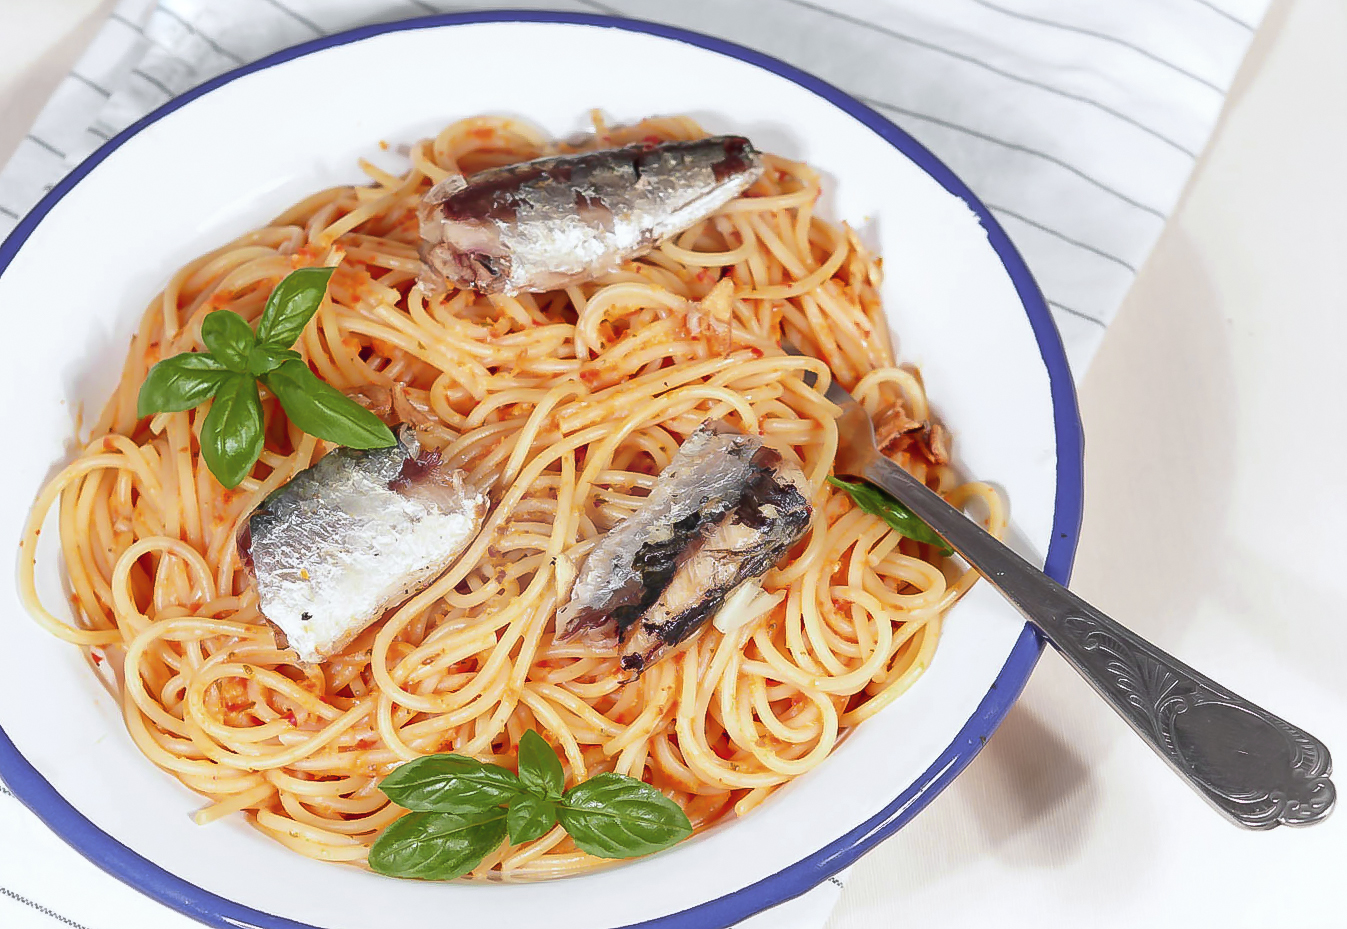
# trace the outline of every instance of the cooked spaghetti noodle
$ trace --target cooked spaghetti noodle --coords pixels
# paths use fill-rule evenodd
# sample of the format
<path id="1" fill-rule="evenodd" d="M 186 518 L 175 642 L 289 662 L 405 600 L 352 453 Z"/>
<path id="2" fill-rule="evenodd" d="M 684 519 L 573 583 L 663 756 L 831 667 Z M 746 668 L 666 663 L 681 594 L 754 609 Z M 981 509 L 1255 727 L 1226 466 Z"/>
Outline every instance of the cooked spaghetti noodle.
<path id="1" fill-rule="evenodd" d="M 120 694 L 129 735 L 150 760 L 211 801 L 196 817 L 202 824 L 236 812 L 289 848 L 318 859 L 362 863 L 375 836 L 402 813 L 376 787 L 399 762 L 446 750 L 512 766 L 521 733 L 536 728 L 562 753 L 571 782 L 608 769 L 647 780 L 681 804 L 698 830 L 754 808 L 781 784 L 821 763 L 845 732 L 899 697 L 931 662 L 945 611 L 973 582 L 955 563 L 895 533 L 826 483 L 837 445 L 836 408 L 822 396 L 829 377 L 838 378 L 875 417 L 897 407 L 913 422 L 930 417 L 919 377 L 895 365 L 878 296 L 879 265 L 852 232 L 815 216 L 820 178 L 807 165 L 767 155 L 767 172 L 745 195 L 617 273 L 563 291 L 506 298 L 459 291 L 429 297 L 418 285 L 416 202 L 444 176 L 567 150 L 511 119 L 477 117 L 410 147 L 411 169 L 399 177 L 365 164 L 373 183 L 318 192 L 259 229 L 181 268 L 147 309 L 119 384 L 81 453 L 40 492 L 22 546 L 21 587 L 31 613 L 54 634 L 120 666 Z M 491 495 L 494 506 L 481 534 L 447 572 L 321 666 L 303 665 L 278 645 L 235 548 L 235 532 L 258 503 L 329 449 L 289 424 L 275 399 L 266 398 L 267 444 L 260 461 L 236 491 L 224 491 L 203 464 L 196 439 L 205 409 L 137 419 L 135 397 L 149 367 L 162 358 L 199 347 L 200 319 L 224 307 L 255 321 L 275 283 L 297 266 L 338 265 L 327 298 L 297 346 L 319 377 L 340 388 L 386 387 L 432 420 L 423 439 Z M 801 462 L 815 495 L 812 530 L 765 580 L 749 614 L 707 628 L 624 687 L 615 657 L 553 640 L 553 614 L 594 540 L 635 508 L 686 435 L 711 418 L 726 419 Z M 541 839 L 491 853 L 471 877 L 512 879 L 570 874 L 599 866 L 557 827 Z M 64 622 L 37 601 L 33 560 L 37 533 L 54 505 L 77 625 Z M 899 460 L 958 507 L 979 498 L 994 532 L 1005 525 L 1000 497 L 909 450 Z M 692 120 L 671 117 L 611 130 L 598 121 L 589 148 L 704 135 Z M 721 278 L 733 283 L 733 300 L 704 300 Z M 817 359 L 787 356 L 778 346 L 783 334 Z"/>

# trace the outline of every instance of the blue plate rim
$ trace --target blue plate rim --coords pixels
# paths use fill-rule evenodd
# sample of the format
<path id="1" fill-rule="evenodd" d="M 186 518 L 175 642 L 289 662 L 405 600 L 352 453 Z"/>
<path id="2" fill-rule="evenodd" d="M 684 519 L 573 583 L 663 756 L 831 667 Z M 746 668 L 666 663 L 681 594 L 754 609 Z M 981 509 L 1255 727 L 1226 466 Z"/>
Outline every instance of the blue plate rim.
<path id="1" fill-rule="evenodd" d="M 1015 288 L 1026 313 L 1049 378 L 1057 453 L 1057 476 L 1052 533 L 1044 572 L 1065 585 L 1071 574 L 1083 511 L 1083 431 L 1072 377 L 1061 339 L 1044 299 L 1021 256 L 989 210 L 955 174 L 922 145 L 881 114 L 827 82 L 767 54 L 712 36 L 658 23 L 600 14 L 505 9 L 443 14 L 365 26 L 324 36 L 277 52 L 220 75 L 172 99 L 115 135 L 54 186 L 0 244 L 0 275 L 48 212 L 104 159 L 137 133 L 189 102 L 239 78 L 311 53 L 392 32 L 478 23 L 560 23 L 617 29 L 675 40 L 744 61 L 802 86 L 857 119 L 910 159 L 976 213 Z M 1023 689 L 1043 647 L 1042 639 L 1026 624 L 984 699 L 952 742 L 924 774 L 879 813 L 815 853 L 751 885 L 686 910 L 615 929 L 706 929 L 724 927 L 807 892 L 896 832 L 953 780 L 981 749 Z M 258 911 L 219 896 L 178 877 L 128 848 L 81 815 L 22 755 L 0 727 L 0 776 L 15 796 L 61 838 L 96 866 L 155 900 L 202 923 L 224 929 L 320 929 L 312 925 Z"/>

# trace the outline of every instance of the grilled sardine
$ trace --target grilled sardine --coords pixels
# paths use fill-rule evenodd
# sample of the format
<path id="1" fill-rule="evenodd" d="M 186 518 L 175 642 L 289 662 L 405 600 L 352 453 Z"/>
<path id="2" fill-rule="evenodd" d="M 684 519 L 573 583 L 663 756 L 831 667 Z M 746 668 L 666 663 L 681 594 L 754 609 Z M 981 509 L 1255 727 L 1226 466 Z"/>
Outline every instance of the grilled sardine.
<path id="1" fill-rule="evenodd" d="M 697 535 L 679 556 L 675 573 L 648 610 L 630 627 L 623 643 L 621 666 L 637 676 L 667 649 L 681 643 L 712 619 L 730 594 L 742 583 L 758 578 L 774 567 L 808 528 L 812 515 L 807 481 L 802 471 L 771 448 L 761 447 L 752 458 L 752 474 L 737 505 L 720 520 Z"/>
<path id="2" fill-rule="evenodd" d="M 593 279 L 650 250 L 662 240 L 696 223 L 742 192 L 763 173 L 761 158 L 747 138 L 722 136 L 687 142 L 648 144 L 545 158 L 483 171 L 466 179 L 453 175 L 429 190 L 419 210 L 422 260 L 433 283 L 438 277 L 457 287 L 504 294 L 552 290 Z"/>
<path id="3" fill-rule="evenodd" d="M 478 532 L 486 509 L 487 498 L 464 484 L 462 472 L 441 465 L 438 452 L 423 452 L 413 429 L 405 425 L 397 430 L 398 445 L 367 451 L 339 447 L 274 492 L 251 514 L 237 541 L 242 559 L 250 566 L 257 585 L 261 613 L 278 628 L 303 662 L 318 663 L 335 653 L 393 605 L 422 589 L 443 572 Z"/>
<path id="4" fill-rule="evenodd" d="M 737 586 L 770 570 L 807 529 L 812 515 L 804 473 L 759 439 L 718 423 L 707 423 L 691 434 L 657 479 L 648 498 L 637 511 L 611 530 L 589 554 L 556 621 L 557 639 L 580 638 L 599 649 L 621 646 L 623 667 L 637 676 L 666 649 L 687 639 L 713 617 L 728 596 Z"/>

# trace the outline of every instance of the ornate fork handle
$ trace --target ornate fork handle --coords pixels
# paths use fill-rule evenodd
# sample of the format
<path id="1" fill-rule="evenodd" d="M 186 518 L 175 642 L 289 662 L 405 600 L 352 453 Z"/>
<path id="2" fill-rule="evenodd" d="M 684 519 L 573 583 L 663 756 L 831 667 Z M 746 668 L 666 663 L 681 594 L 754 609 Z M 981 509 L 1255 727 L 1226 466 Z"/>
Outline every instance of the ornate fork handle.
<path id="1" fill-rule="evenodd" d="M 1015 606 L 1159 755 L 1221 812 L 1237 824 L 1255 829 L 1315 822 L 1329 815 L 1335 799 L 1328 748 L 1315 737 L 1226 689 L 1114 621 L 1029 564 L 971 520 L 886 458 L 871 453 L 847 470 L 887 490 L 932 527 Z"/>

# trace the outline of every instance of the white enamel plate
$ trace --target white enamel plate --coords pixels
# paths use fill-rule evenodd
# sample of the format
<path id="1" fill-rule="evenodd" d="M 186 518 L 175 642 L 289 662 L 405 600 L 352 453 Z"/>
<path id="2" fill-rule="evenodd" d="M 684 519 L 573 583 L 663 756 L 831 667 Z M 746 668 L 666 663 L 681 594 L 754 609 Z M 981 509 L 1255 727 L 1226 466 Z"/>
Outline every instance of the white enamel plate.
<path id="1" fill-rule="evenodd" d="M 0 248 L 0 301 L 15 351 L 3 369 L 5 422 L 16 448 L 3 459 L 0 547 L 14 554 L 31 500 L 69 451 L 77 409 L 101 410 L 142 309 L 176 267 L 268 219 L 313 190 L 363 179 L 355 166 L 360 155 L 391 164 L 378 142 L 413 142 L 459 117 L 487 113 L 515 114 L 559 136 L 584 128 L 592 106 L 619 123 L 655 114 L 690 113 L 712 131 L 745 133 L 761 148 L 808 161 L 826 174 L 825 216 L 850 221 L 882 249 L 886 272 L 884 298 L 902 361 L 920 365 L 938 413 L 952 429 L 962 469 L 1005 490 L 1020 546 L 1061 581 L 1068 573 L 1081 509 L 1081 434 L 1067 363 L 1043 300 L 1005 234 L 961 181 L 883 117 L 815 78 L 745 48 L 665 27 L 584 15 L 515 12 L 454 15 L 376 26 L 311 42 L 223 76 L 173 101 L 108 143 L 46 197 Z M 980 585 L 952 612 L 932 666 L 907 695 L 853 733 L 821 768 L 797 780 L 753 813 L 661 854 L 593 874 L 536 884 L 477 886 L 408 882 L 302 858 L 235 819 L 200 828 L 189 817 L 204 801 L 143 759 L 126 734 L 118 707 L 77 649 L 51 638 L 24 614 L 10 572 L 0 585 L 0 776 L 48 825 L 103 869 L 165 903 L 214 927 L 362 929 L 377 925 L 532 925 L 558 929 L 723 926 L 807 890 L 898 828 L 965 766 L 1017 696 L 1038 654 L 1039 642 L 987 585 Z M 40 581 L 45 603 L 64 602 L 52 524 L 43 535 Z M 659 80 L 614 79 L 635 71 Z"/>

